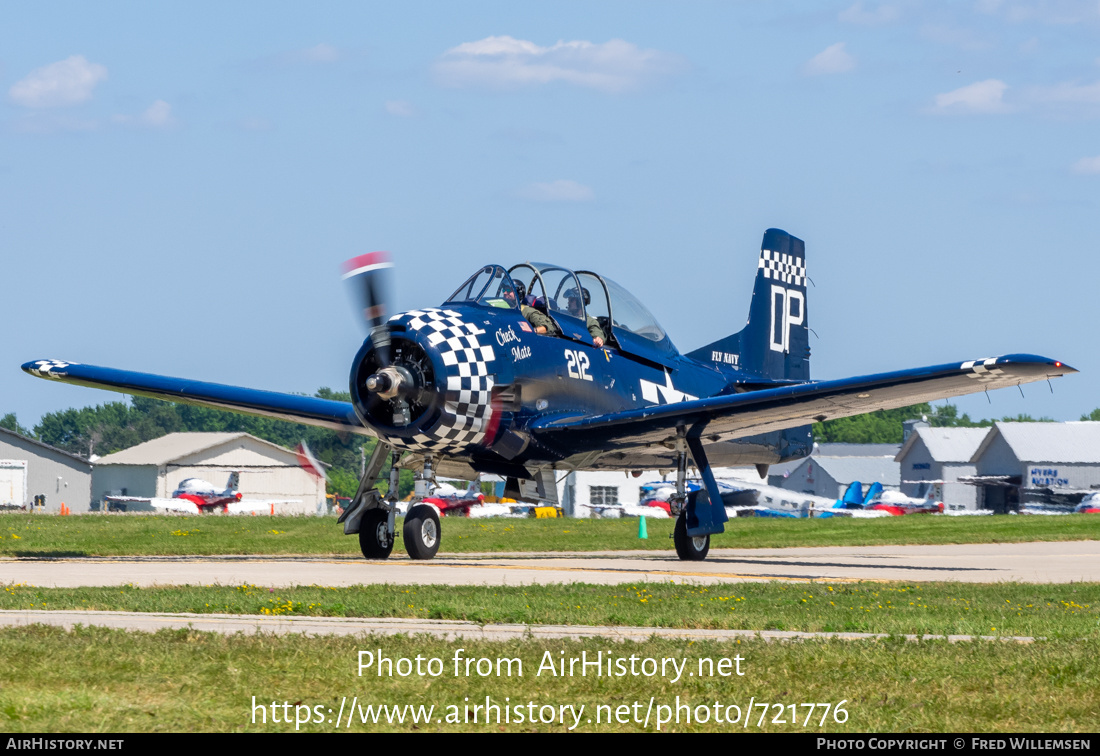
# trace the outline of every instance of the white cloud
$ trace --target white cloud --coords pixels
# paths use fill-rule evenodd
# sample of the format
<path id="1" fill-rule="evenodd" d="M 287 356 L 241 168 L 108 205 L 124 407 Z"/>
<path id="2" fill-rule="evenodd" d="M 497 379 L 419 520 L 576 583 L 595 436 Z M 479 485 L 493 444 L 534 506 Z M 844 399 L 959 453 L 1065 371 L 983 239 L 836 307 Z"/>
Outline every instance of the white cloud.
<path id="1" fill-rule="evenodd" d="M 288 60 L 292 62 L 319 63 L 329 63 L 337 61 L 340 57 L 339 50 L 333 46 L 322 43 L 315 46 L 298 50 L 287 54 Z"/>
<path id="2" fill-rule="evenodd" d="M 853 5 L 839 13 L 838 17 L 841 22 L 867 26 L 880 26 L 892 23 L 900 18 L 901 12 L 898 6 L 883 3 L 877 6 L 874 10 L 864 9 L 862 2 L 857 2 Z"/>
<path id="3" fill-rule="evenodd" d="M 991 79 L 974 83 L 946 93 L 936 95 L 934 111 L 943 112 L 974 113 L 1000 113 L 1007 112 L 1010 108 L 1003 102 L 1003 95 L 1008 86 L 1002 81 L 995 79 Z"/>
<path id="4" fill-rule="evenodd" d="M 1088 157 L 1079 159 L 1071 166 L 1071 170 L 1075 173 L 1082 174 L 1100 174 L 1100 156 Z"/>
<path id="5" fill-rule="evenodd" d="M 264 132 L 273 130 L 274 126 L 270 120 L 258 117 L 247 117 L 240 120 L 235 124 L 244 131 L 257 132 Z"/>
<path id="6" fill-rule="evenodd" d="M 571 180 L 557 180 L 550 182 L 529 184 L 518 191 L 519 196 L 525 199 L 543 202 L 582 202 L 594 200 L 594 191 L 589 187 Z"/>
<path id="7" fill-rule="evenodd" d="M 855 68 L 855 58 L 845 50 L 845 43 L 841 42 L 828 47 L 805 63 L 803 67 L 803 72 L 808 75 L 823 75 L 849 72 Z"/>
<path id="8" fill-rule="evenodd" d="M 678 56 L 651 49 L 642 49 L 631 43 L 617 39 L 600 44 L 583 41 L 561 41 L 549 47 L 542 47 L 532 42 L 505 36 L 493 36 L 478 41 L 464 43 L 446 51 L 435 66 L 436 77 L 442 85 L 454 87 L 480 86 L 507 89 L 558 82 L 562 82 L 609 92 L 617 92 L 635 89 L 649 81 L 675 72 L 683 66 Z"/>
<path id="9" fill-rule="evenodd" d="M 140 126 L 148 128 L 167 128 L 175 125 L 176 121 L 172 113 L 172 106 L 164 100 L 157 100 L 148 108 L 140 114 L 135 116 L 122 114 L 113 116 L 112 120 L 119 124 Z"/>
<path id="10" fill-rule="evenodd" d="M 106 66 L 90 63 L 83 55 L 75 55 L 68 58 L 34 70 L 28 76 L 14 84 L 9 91 L 9 95 L 14 102 L 25 107 L 40 108 L 75 105 L 90 99 L 96 85 L 107 77 Z"/>
<path id="11" fill-rule="evenodd" d="M 417 115 L 417 110 L 410 102 L 401 100 L 392 100 L 385 103 L 386 112 L 393 116 L 402 117 L 411 117 Z"/>
<path id="12" fill-rule="evenodd" d="M 163 100 L 157 100 L 145 111 L 139 117 L 140 121 L 145 125 L 152 127 L 165 127 L 174 124 L 175 120 L 172 114 L 172 106 Z"/>

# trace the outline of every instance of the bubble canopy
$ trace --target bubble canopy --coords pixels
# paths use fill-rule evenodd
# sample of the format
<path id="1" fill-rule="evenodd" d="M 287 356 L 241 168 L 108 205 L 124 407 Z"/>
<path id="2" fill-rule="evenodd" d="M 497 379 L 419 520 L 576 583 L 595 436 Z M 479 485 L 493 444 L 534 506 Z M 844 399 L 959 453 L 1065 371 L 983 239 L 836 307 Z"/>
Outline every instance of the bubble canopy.
<path id="1" fill-rule="evenodd" d="M 590 271 L 574 271 L 557 265 L 538 262 L 524 262 L 506 269 L 498 265 L 486 265 L 473 274 L 446 300 L 446 304 L 469 304 L 508 309 L 518 309 L 517 283 L 526 294 L 524 304 L 543 311 L 557 322 L 566 337 L 582 341 L 591 341 L 586 325 L 588 317 L 595 318 L 610 337 L 609 344 L 641 357 L 663 363 L 679 354 L 664 329 L 644 304 L 615 281 Z"/>

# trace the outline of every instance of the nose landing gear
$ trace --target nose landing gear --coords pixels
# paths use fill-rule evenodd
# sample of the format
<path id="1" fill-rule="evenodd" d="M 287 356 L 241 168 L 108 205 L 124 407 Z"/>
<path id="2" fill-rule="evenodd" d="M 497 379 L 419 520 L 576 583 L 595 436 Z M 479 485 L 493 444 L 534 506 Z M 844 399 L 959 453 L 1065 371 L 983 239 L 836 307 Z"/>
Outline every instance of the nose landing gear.
<path id="1" fill-rule="evenodd" d="M 390 468 L 390 494 L 384 499 L 374 487 L 380 477 L 386 456 L 394 450 L 380 441 L 373 452 L 355 496 L 347 509 L 338 520 L 344 527 L 345 535 L 358 534 L 361 551 L 366 559 L 387 559 L 392 552 L 396 538 L 396 511 L 399 469 L 396 458 Z M 411 503 L 406 515 L 402 535 L 407 553 L 412 559 L 424 560 L 433 558 L 438 551 L 441 540 L 441 527 L 438 513 L 430 504 Z M 432 459 L 425 457 L 421 471 L 416 472 L 414 502 L 421 502 L 428 492 L 428 485 L 433 476 Z"/>

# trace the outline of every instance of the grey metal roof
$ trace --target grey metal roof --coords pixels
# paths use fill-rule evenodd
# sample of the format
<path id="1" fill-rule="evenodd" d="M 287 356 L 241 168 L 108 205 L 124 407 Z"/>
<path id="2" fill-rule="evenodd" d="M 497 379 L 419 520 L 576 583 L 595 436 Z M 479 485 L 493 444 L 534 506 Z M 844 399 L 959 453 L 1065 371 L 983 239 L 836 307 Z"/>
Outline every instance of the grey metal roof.
<path id="1" fill-rule="evenodd" d="M 814 456 L 843 457 L 894 457 L 901 448 L 901 444 L 866 444 L 844 443 L 824 443 L 816 445 Z"/>
<path id="2" fill-rule="evenodd" d="M 933 460 L 940 462 L 969 462 L 986 436 L 990 432 L 990 428 L 943 428 L 922 426 L 914 430 L 895 458 L 899 463 L 918 441 L 923 442 Z"/>
<path id="3" fill-rule="evenodd" d="M 91 463 L 89 460 L 80 456 L 44 443 L 33 438 L 28 437 L 5 428 L 0 428 L 0 434 L 6 435 L 30 444 L 50 451 L 72 459 L 90 467 Z"/>
<path id="4" fill-rule="evenodd" d="M 240 438 L 247 438 L 287 454 L 294 454 L 294 452 L 272 443 L 243 432 L 231 433 L 198 432 L 194 433 L 172 433 L 103 457 L 96 461 L 95 465 L 165 465 L 192 454 L 219 446 Z"/>
<path id="5" fill-rule="evenodd" d="M 840 484 L 845 485 L 857 480 L 865 484 L 877 481 L 885 486 L 898 487 L 901 481 L 900 466 L 892 457 L 822 457 L 815 456 L 801 462 L 816 464 Z"/>
<path id="6" fill-rule="evenodd" d="M 1100 422 L 1087 421 L 1061 423 L 1047 422 L 996 422 L 993 430 L 984 439 L 969 461 L 975 462 L 998 435 L 1004 438 L 1019 462 L 1034 463 L 1038 462 L 1100 464 Z"/>
<path id="7" fill-rule="evenodd" d="M 893 444 L 864 444 L 842 443 L 823 443 L 815 445 L 810 457 L 845 457 L 894 458 L 898 453 L 901 445 Z M 768 475 L 785 477 L 803 462 L 804 458 L 770 466 Z"/>

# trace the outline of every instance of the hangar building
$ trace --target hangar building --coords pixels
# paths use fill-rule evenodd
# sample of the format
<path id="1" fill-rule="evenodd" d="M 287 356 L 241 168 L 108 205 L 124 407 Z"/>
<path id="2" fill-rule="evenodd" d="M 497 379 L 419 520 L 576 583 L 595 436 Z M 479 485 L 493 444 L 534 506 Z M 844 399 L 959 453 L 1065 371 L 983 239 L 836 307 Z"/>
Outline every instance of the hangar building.
<path id="1" fill-rule="evenodd" d="M 224 487 L 233 471 L 241 471 L 239 489 L 245 499 L 295 499 L 300 501 L 275 507 L 276 514 L 313 514 L 326 511 L 324 480 L 300 468 L 295 452 L 246 433 L 176 433 L 167 435 L 103 457 L 96 462 L 91 485 L 93 501 L 99 503 L 108 494 L 144 497 L 169 498 L 185 478 L 201 478 L 220 488 Z"/>
<path id="2" fill-rule="evenodd" d="M 46 495 L 45 512 L 58 513 L 62 502 L 74 512 L 89 512 L 91 499 L 92 464 L 86 459 L 0 427 L 0 505 L 8 504 L 21 507 L 31 502 L 39 495 Z"/>
<path id="3" fill-rule="evenodd" d="M 921 481 L 943 481 L 942 498 L 947 508 L 952 509 L 974 510 L 978 508 L 976 488 L 956 481 L 961 477 L 973 476 L 977 469 L 971 460 L 983 440 L 989 432 L 989 428 L 948 428 L 917 425 L 908 437 L 896 457 L 901 473 L 901 493 L 918 498 L 926 497 L 930 484 Z"/>
<path id="4" fill-rule="evenodd" d="M 861 481 L 865 492 L 872 483 L 878 481 L 886 490 L 898 490 L 901 482 L 900 467 L 895 459 L 900 447 L 892 444 L 822 444 L 817 446 L 811 456 L 793 463 L 787 463 L 784 467 L 774 466 L 769 475 L 769 484 L 789 490 L 834 499 L 839 498 L 853 481 Z"/>
<path id="5" fill-rule="evenodd" d="M 969 480 L 976 485 L 978 507 L 996 512 L 1014 511 L 1019 507 L 1022 490 L 1089 490 L 1100 485 L 1100 422 L 996 422 L 987 433 L 971 459 L 975 467 L 975 475 Z"/>

